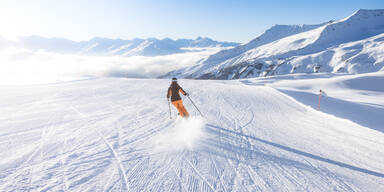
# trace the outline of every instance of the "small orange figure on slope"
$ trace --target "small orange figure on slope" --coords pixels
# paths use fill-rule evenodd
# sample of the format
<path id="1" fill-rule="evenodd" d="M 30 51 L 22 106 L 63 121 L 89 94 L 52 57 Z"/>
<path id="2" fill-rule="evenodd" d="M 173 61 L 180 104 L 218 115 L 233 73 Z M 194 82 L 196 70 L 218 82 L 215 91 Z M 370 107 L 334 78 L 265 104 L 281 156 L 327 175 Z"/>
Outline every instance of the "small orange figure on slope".
<path id="1" fill-rule="evenodd" d="M 180 86 L 177 82 L 177 78 L 172 78 L 172 82 L 169 88 L 168 89 L 167 95 L 167 99 L 171 98 L 171 100 L 172 104 L 176 107 L 178 111 L 180 116 L 185 117 L 189 117 L 189 114 L 183 105 L 182 100 L 179 94 L 179 92 L 186 96 L 188 96 L 188 92 L 187 94 Z"/>

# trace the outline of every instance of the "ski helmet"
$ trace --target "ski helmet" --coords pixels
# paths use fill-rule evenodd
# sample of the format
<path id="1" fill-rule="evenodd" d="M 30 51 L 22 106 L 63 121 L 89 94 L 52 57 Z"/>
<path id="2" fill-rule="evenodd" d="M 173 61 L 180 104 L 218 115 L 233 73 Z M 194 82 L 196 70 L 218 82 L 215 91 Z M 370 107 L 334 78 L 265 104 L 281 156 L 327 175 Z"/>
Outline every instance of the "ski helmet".
<path id="1" fill-rule="evenodd" d="M 178 81 L 177 80 L 177 78 L 173 77 L 172 80 L 174 82 Z"/>

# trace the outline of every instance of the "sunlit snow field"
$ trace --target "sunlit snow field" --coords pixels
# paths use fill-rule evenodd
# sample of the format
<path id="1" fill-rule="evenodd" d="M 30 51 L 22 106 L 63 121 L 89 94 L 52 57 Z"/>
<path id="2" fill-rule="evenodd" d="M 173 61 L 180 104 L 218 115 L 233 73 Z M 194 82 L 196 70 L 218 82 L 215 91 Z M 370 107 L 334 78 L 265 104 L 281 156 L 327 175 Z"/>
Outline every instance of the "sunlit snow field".
<path id="1" fill-rule="evenodd" d="M 0 191 L 288 191 L 384 191 L 384 134 L 383 123 L 384 107 L 383 72 L 358 75 L 332 75 L 328 74 L 306 75 L 302 74 L 242 80 L 225 81 L 179 80 L 179 84 L 187 91 L 204 116 L 202 117 L 186 97 L 183 101 L 192 118 L 180 119 L 172 105 L 171 120 L 165 93 L 171 81 L 156 79 L 97 78 L 65 82 L 34 85 L 0 86 Z M 328 94 L 321 99 L 321 110 L 317 110 L 319 88 Z"/>

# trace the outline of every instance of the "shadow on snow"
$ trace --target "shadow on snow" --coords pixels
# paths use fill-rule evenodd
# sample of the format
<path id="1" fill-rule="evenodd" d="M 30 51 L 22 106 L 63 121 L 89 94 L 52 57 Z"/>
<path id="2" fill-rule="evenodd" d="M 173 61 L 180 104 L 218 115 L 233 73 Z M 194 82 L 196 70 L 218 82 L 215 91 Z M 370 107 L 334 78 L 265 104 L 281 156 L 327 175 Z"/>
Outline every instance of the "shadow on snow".
<path id="1" fill-rule="evenodd" d="M 236 143 L 232 143 L 242 138 L 246 138 L 250 140 L 263 143 L 280 149 L 286 151 L 310 158 L 316 160 L 320 161 L 334 165 L 374 176 L 384 178 L 384 174 L 348 164 L 316 155 L 289 147 L 285 146 L 262 139 L 252 136 L 247 135 L 234 131 L 222 128 L 211 124 L 207 124 L 206 130 L 210 133 L 214 135 L 212 136 L 223 137 L 220 139 L 228 141 L 206 140 L 202 142 L 206 147 L 206 152 L 227 158 L 237 161 L 241 161 L 242 163 L 249 164 L 254 162 L 248 160 L 253 160 L 256 158 L 263 158 L 263 160 L 267 160 L 281 165 L 292 166 L 309 171 L 314 172 L 313 167 L 303 163 L 294 160 L 276 156 L 262 152 L 261 149 L 255 150 L 256 146 L 245 143 L 243 145 L 247 145 L 246 148 L 236 145 Z M 220 153 L 220 150 L 214 150 L 218 148 L 223 149 L 230 153 L 226 154 Z M 243 158 L 241 159 L 239 158 L 239 154 Z"/>
<path id="2" fill-rule="evenodd" d="M 377 105 L 373 104 L 359 103 L 351 102 L 327 96 L 321 100 L 321 111 L 326 113 L 335 115 L 335 116 L 350 120 L 360 125 L 379 131 L 384 133 L 383 125 L 384 123 L 384 118 L 380 118 L 380 114 L 384 114 L 384 106 Z M 278 89 L 282 92 L 292 97 L 302 103 L 310 106 L 315 109 L 317 109 L 317 105 L 318 95 L 311 93 L 299 92 L 297 91 Z"/>

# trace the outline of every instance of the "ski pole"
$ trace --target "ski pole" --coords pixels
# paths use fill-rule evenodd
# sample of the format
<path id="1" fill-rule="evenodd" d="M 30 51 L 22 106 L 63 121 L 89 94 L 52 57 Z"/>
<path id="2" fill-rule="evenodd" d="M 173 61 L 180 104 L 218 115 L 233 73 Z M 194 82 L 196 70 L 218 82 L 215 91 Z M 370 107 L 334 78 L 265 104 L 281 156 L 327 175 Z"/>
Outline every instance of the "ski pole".
<path id="1" fill-rule="evenodd" d="M 170 119 L 172 119 L 171 116 L 171 111 L 169 99 L 167 99 L 169 105 L 169 109 Z"/>
<path id="2" fill-rule="evenodd" d="M 198 108 L 194 103 L 190 97 L 189 96 L 188 94 L 187 96 L 191 102 L 198 111 L 202 117 L 204 117 Z"/>

